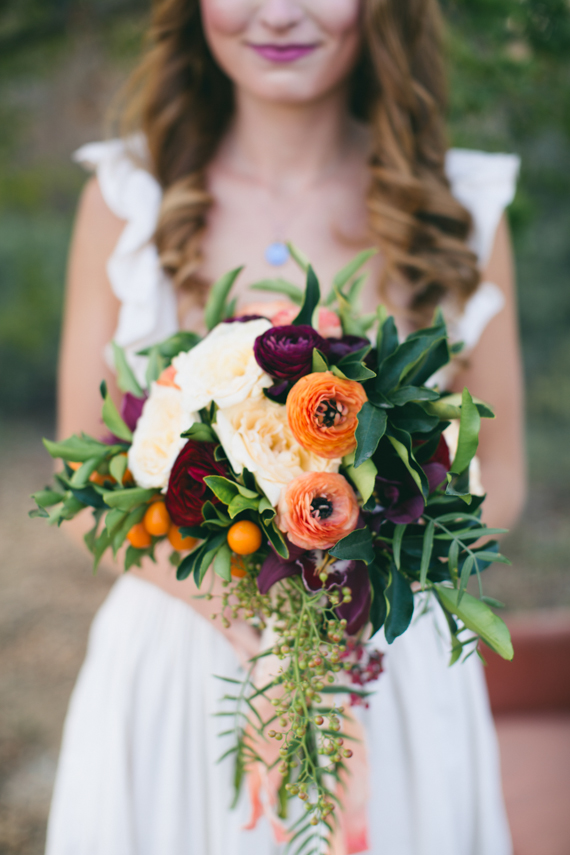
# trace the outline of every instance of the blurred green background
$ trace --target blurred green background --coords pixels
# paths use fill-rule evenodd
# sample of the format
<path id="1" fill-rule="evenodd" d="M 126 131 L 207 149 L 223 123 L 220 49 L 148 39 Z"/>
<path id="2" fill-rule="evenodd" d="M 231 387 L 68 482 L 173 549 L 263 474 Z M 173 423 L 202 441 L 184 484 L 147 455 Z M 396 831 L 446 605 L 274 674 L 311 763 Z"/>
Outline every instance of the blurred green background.
<path id="1" fill-rule="evenodd" d="M 519 572 L 490 578 L 492 586 L 511 608 L 546 605 L 570 605 L 570 578 L 567 557 L 570 546 L 570 455 L 568 448 L 570 417 L 570 287 L 570 4 L 565 0 L 443 0 L 450 68 L 450 137 L 456 146 L 520 153 L 523 165 L 517 197 L 509 210 L 517 262 L 526 376 L 531 493 L 524 522 L 510 539 L 509 549 Z M 104 111 L 137 57 L 148 13 L 149 0 L 0 0 L 0 317 L 0 418 L 5 432 L 27 423 L 52 424 L 57 350 L 67 250 L 75 206 L 85 175 L 70 161 L 70 153 L 81 143 L 102 138 Z"/>

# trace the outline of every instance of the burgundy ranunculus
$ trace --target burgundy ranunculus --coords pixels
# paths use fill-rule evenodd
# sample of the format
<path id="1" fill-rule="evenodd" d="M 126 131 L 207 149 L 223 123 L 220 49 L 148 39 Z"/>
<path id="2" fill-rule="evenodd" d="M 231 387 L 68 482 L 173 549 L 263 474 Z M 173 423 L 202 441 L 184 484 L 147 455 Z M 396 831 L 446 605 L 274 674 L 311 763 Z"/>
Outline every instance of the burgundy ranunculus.
<path id="1" fill-rule="evenodd" d="M 227 476 L 226 466 L 214 459 L 215 443 L 201 442 L 189 440 L 181 451 L 174 464 L 170 476 L 165 503 L 171 518 L 177 526 L 195 526 L 203 523 L 202 510 L 203 506 L 208 500 L 215 504 L 219 501 L 203 481 L 205 477 L 211 475 Z"/>
<path id="2" fill-rule="evenodd" d="M 324 586 L 325 590 L 340 589 L 348 586 L 352 593 L 352 600 L 335 608 L 338 616 L 347 620 L 347 634 L 352 635 L 358 632 L 367 622 L 371 604 L 371 591 L 367 567 L 364 562 L 337 560 L 327 568 L 328 578 Z M 321 550 L 305 551 L 288 541 L 289 559 L 283 559 L 272 550 L 264 562 L 257 580 L 259 590 L 263 594 L 267 593 L 273 585 L 282 579 L 301 574 L 306 588 L 314 592 L 323 589 L 323 584 L 319 577 L 319 566 L 324 554 Z"/>
<path id="3" fill-rule="evenodd" d="M 312 360 L 314 347 L 326 354 L 329 349 L 329 343 L 315 329 L 307 325 L 287 325 L 273 327 L 258 337 L 255 342 L 254 347 L 255 358 L 260 367 L 272 377 L 278 380 L 286 380 L 294 382 L 312 371 Z"/>
<path id="4" fill-rule="evenodd" d="M 337 362 L 344 357 L 350 354 L 358 351 L 365 347 L 370 347 L 370 342 L 367 338 L 351 335 L 345 335 L 339 339 L 329 338 L 328 340 L 330 357 L 332 362 Z"/>

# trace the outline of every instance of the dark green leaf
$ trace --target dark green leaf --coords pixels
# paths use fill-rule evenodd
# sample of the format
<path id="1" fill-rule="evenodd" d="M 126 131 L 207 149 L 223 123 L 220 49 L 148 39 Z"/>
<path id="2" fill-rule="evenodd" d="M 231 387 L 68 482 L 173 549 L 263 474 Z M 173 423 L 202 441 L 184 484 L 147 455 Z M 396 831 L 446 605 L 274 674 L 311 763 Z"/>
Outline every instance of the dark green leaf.
<path id="1" fill-rule="evenodd" d="M 398 455 L 406 467 L 424 497 L 427 498 L 429 491 L 429 485 L 423 469 L 419 465 L 414 458 L 411 438 L 408 433 L 390 425 L 387 431 L 387 435 L 390 442 Z"/>
<path id="2" fill-rule="evenodd" d="M 355 435 L 357 446 L 355 456 L 355 467 L 357 468 L 374 454 L 379 442 L 386 430 L 387 420 L 387 416 L 385 411 L 377 408 L 366 400 L 358 414 L 358 423 Z"/>
<path id="3" fill-rule="evenodd" d="M 207 329 L 211 330 L 223 321 L 225 314 L 224 310 L 226 305 L 227 299 L 235 281 L 242 270 L 244 266 L 241 266 L 225 274 L 212 285 L 204 311 L 204 319 Z"/>
<path id="4" fill-rule="evenodd" d="M 397 406 L 402 406 L 410 402 L 423 401 L 437 401 L 440 397 L 439 393 L 431 389 L 421 386 L 405 386 L 389 394 L 390 399 L 393 404 Z"/>
<path id="5" fill-rule="evenodd" d="M 411 374 L 419 362 L 426 357 L 429 349 L 436 340 L 441 340 L 445 334 L 445 329 L 440 327 L 433 327 L 423 331 L 420 335 L 412 335 L 404 342 L 388 357 L 384 361 L 380 367 L 376 381 L 376 390 L 386 395 L 397 387 L 407 375 Z"/>
<path id="6" fill-rule="evenodd" d="M 431 346 L 426 356 L 407 378 L 407 382 L 416 386 L 420 386 L 427 382 L 435 373 L 450 362 L 450 352 L 447 339 L 443 339 Z"/>
<path id="7" fill-rule="evenodd" d="M 402 406 L 398 406 L 394 411 L 390 413 L 390 419 L 393 424 L 401 430 L 405 431 L 410 434 L 423 433 L 429 433 L 439 426 L 439 419 L 425 412 L 422 406 L 412 402 L 410 402 Z"/>
<path id="8" fill-rule="evenodd" d="M 369 618 L 371 625 L 371 638 L 375 635 L 384 624 L 387 611 L 386 599 L 384 594 L 386 581 L 384 576 L 380 572 L 374 563 L 369 568 L 369 575 L 372 592 L 372 601 Z"/>
<path id="9" fill-rule="evenodd" d="M 414 609 L 414 596 L 409 583 L 399 570 L 392 564 L 387 588 L 385 594 L 387 605 L 387 614 L 385 624 L 385 634 L 387 642 L 391 644 L 394 640 L 405 632 L 411 621 Z"/>
<path id="10" fill-rule="evenodd" d="M 463 564 L 460 577 L 458 590 L 457 605 L 459 606 L 464 595 L 475 561 L 473 554 L 468 554 Z"/>
<path id="11" fill-rule="evenodd" d="M 337 367 L 341 370 L 343 374 L 347 379 L 359 382 L 364 382 L 376 376 L 374 372 L 367 368 L 364 364 L 354 361 L 350 361 L 345 363 L 338 363 Z"/>
<path id="12" fill-rule="evenodd" d="M 354 531 L 339 541 L 333 548 L 329 550 L 329 554 L 341 560 L 359 560 L 363 561 L 367 564 L 371 564 L 375 559 L 372 537 L 369 529 L 365 527 Z"/>
<path id="13" fill-rule="evenodd" d="M 138 398 L 144 398 L 144 393 L 137 380 L 126 358 L 123 348 L 118 345 L 113 340 L 112 345 L 117 384 L 120 390 L 124 393 L 129 393 Z"/>
<path id="14" fill-rule="evenodd" d="M 377 361 L 378 370 L 379 372 L 385 360 L 395 352 L 399 343 L 397 330 L 394 319 L 391 315 L 382 323 L 379 326 L 377 337 Z"/>
<path id="15" fill-rule="evenodd" d="M 318 280 L 310 264 L 307 270 L 307 274 L 306 287 L 302 306 L 299 313 L 293 321 L 293 325 L 305 325 L 312 326 L 313 314 L 319 303 L 320 299 L 320 289 Z"/>

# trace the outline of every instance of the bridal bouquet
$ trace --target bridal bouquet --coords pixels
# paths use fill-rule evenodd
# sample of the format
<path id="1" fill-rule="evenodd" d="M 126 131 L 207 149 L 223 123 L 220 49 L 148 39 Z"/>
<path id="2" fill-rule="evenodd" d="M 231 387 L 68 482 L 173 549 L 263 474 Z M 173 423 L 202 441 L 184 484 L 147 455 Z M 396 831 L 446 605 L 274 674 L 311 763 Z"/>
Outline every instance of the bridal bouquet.
<path id="1" fill-rule="evenodd" d="M 124 394 L 120 413 L 102 384 L 103 420 L 110 434 L 101 440 L 83 434 L 45 445 L 51 455 L 64 461 L 53 487 L 34 494 L 36 514 L 57 525 L 91 507 L 95 524 L 85 539 L 97 565 L 108 549 L 115 555 L 124 547 L 124 570 L 153 555 L 157 543 L 168 538 L 179 580 L 191 575 L 209 600 L 215 574 L 224 583 L 215 618 L 226 624 L 243 617 L 272 640 L 241 682 L 229 679 L 232 725 L 236 788 L 260 766 L 263 740 L 275 740 L 274 765 L 282 777 L 278 814 L 286 816 L 288 797 L 298 797 L 307 807 L 288 834 L 291 845 L 303 845 L 309 833 L 326 842 L 333 827 L 338 781 L 352 753 L 345 729 L 351 703 L 366 703 L 366 685 L 381 674 L 381 656 L 367 641 L 382 629 L 390 644 L 410 626 L 417 592 L 428 592 L 446 617 L 451 637 L 451 664 L 478 650 L 480 639 L 505 658 L 513 657 L 508 629 L 489 607 L 498 604 L 482 595 L 481 574 L 492 562 L 508 563 L 488 537 L 501 532 L 481 524 L 482 496 L 470 493 L 470 465 L 476 453 L 481 418 L 493 417 L 491 409 L 464 390 L 461 395 L 440 392 L 433 378 L 458 348 L 450 346 L 440 312 L 431 325 L 399 341 L 394 321 L 383 309 L 363 317 L 358 308 L 362 277 L 357 274 L 370 253 L 362 253 L 336 276 L 330 297 L 322 302 L 318 280 L 304 257 L 293 251 L 307 275 L 305 292 L 282 280 L 265 281 L 254 287 L 284 294 L 290 302 L 273 320 L 259 315 L 236 317 L 230 293 L 239 269 L 215 283 L 205 311 L 206 337 L 183 331 L 148 350 L 147 388 L 140 387 L 120 347 L 114 346 L 118 385 Z M 452 456 L 445 432 L 453 420 L 459 427 Z M 259 714 L 261 698 L 270 699 L 270 717 Z M 471 576 L 478 580 L 478 596 L 466 591 Z"/>

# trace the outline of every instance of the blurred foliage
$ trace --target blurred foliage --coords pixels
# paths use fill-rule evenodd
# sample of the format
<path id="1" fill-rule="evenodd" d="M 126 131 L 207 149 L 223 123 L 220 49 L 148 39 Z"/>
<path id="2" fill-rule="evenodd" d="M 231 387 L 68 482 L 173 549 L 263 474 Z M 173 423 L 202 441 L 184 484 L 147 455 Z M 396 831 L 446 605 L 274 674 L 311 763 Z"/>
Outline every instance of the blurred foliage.
<path id="1" fill-rule="evenodd" d="M 567 283 L 570 266 L 570 5 L 567 0 L 441 0 L 447 26 L 447 44 L 450 66 L 450 133 L 453 144 L 465 147 L 518 152 L 523 160 L 519 191 L 510 211 L 518 269 L 521 319 L 528 384 L 528 404 L 532 427 L 545 437 L 550 429 L 560 430 L 570 419 L 570 348 L 565 337 L 570 318 L 570 289 Z M 53 398 L 58 329 L 66 255 L 73 210 L 82 178 L 78 169 L 47 153 L 27 157 L 26 144 L 36 121 L 30 92 L 64 70 L 74 47 L 88 34 L 99 43 L 101 65 L 129 65 L 136 57 L 149 0 L 0 0 L 0 121 L 3 127 L 0 143 L 0 357 L 0 396 L 3 412 L 25 414 L 47 405 Z M 569 473 L 570 460 L 552 474 Z"/>

